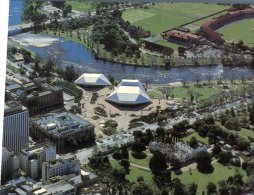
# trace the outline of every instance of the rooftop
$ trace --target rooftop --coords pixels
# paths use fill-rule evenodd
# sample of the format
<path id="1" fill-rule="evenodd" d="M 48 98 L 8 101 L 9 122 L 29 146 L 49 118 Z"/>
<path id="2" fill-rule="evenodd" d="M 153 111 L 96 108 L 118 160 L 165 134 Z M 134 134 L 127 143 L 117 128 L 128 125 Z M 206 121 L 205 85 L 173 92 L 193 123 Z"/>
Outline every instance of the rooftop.
<path id="1" fill-rule="evenodd" d="M 27 110 L 27 108 L 23 106 L 19 103 L 16 101 L 8 101 L 6 102 L 5 103 L 4 110 L 4 114 L 7 115 L 8 115 L 21 112 L 25 110 Z"/>
<path id="2" fill-rule="evenodd" d="M 35 145 L 22 150 L 21 153 L 25 154 L 30 153 L 35 153 L 39 151 L 41 151 L 46 147 L 55 146 L 53 143 L 49 142 L 46 142 L 38 144 Z"/>
<path id="3" fill-rule="evenodd" d="M 48 133 L 57 136 L 61 136 L 68 135 L 76 131 L 83 130 L 88 127 L 92 126 L 92 124 L 85 120 L 69 112 L 65 112 L 53 113 L 41 116 L 39 116 L 35 119 L 35 123 L 38 125 Z"/>

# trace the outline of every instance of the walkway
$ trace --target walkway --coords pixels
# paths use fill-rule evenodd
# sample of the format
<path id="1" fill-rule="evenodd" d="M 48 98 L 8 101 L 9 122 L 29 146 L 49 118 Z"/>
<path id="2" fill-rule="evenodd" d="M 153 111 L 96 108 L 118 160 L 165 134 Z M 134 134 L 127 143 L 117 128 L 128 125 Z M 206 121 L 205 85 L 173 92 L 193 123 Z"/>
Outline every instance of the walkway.
<path id="1" fill-rule="evenodd" d="M 131 163 L 130 164 L 130 165 L 141 169 L 147 171 L 151 171 L 150 168 L 143 166 Z"/>

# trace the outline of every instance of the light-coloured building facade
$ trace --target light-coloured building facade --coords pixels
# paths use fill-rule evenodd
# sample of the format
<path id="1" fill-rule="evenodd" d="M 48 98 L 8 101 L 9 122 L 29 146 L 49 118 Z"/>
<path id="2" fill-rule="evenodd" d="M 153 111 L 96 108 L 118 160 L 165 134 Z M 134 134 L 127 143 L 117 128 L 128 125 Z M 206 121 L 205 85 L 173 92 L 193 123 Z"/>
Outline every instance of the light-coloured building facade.
<path id="1" fill-rule="evenodd" d="M 4 117 L 3 140 L 3 146 L 13 151 L 15 154 L 19 154 L 21 150 L 27 147 L 28 147 L 29 141 L 29 114 L 28 109 L 17 102 L 13 101 L 5 102 Z"/>
<path id="2" fill-rule="evenodd" d="M 44 162 L 42 165 L 42 178 L 43 182 L 45 182 L 52 178 L 52 177 L 66 175 L 74 173 L 78 175 L 78 173 L 79 175 L 81 170 L 80 165 L 80 161 L 74 155 L 70 155 L 63 158 L 57 159 L 53 161 L 48 162 Z"/>
<path id="3" fill-rule="evenodd" d="M 45 142 L 27 148 L 22 150 L 20 153 L 19 159 L 20 165 L 21 170 L 27 174 L 28 175 L 34 178 L 37 178 L 41 176 L 42 164 L 43 162 L 47 162 L 52 161 L 56 159 L 56 147 L 53 143 L 49 142 Z"/>
<path id="4" fill-rule="evenodd" d="M 5 182 L 18 176 L 19 172 L 19 161 L 17 156 L 11 151 L 4 147 L 2 147 L 2 154 L 1 171 L 1 184 L 5 183 Z"/>

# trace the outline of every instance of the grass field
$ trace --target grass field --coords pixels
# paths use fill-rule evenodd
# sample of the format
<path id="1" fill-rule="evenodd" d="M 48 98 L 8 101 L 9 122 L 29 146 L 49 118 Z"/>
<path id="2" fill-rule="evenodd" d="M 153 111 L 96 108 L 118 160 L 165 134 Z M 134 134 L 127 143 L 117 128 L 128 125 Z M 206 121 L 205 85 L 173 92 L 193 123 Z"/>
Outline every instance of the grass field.
<path id="1" fill-rule="evenodd" d="M 190 92 L 198 96 L 198 100 L 201 101 L 212 97 L 213 96 L 218 94 L 221 93 L 222 89 L 217 83 L 214 83 L 210 85 L 199 87 L 192 83 L 187 86 L 189 87 L 175 86 L 168 86 L 170 92 L 169 93 L 170 96 L 174 95 L 175 98 L 179 98 L 185 100 L 189 100 L 190 98 Z M 160 90 L 164 88 L 162 87 L 158 87 L 154 89 L 149 91 L 148 90 L 149 95 L 153 98 L 165 98 Z M 228 85 L 230 89 L 234 89 L 238 88 L 239 89 L 243 87 L 244 86 L 246 86 L 239 81 L 234 84 L 229 83 Z"/>
<path id="2" fill-rule="evenodd" d="M 192 133 L 189 135 L 183 138 L 184 143 L 185 142 L 189 142 L 191 138 L 191 137 L 195 137 L 198 141 L 202 142 L 208 145 L 208 137 L 204 138 L 200 136 L 197 132 L 193 132 L 195 133 Z"/>
<path id="3" fill-rule="evenodd" d="M 191 22 L 192 21 L 203 17 L 222 10 L 227 8 L 228 6 L 214 4 L 196 3 L 158 3 L 153 6 L 149 6 L 149 9 L 140 8 L 127 10 L 123 14 L 123 18 L 129 21 L 137 26 L 142 26 L 144 29 L 149 30 L 155 35 L 160 33 L 164 31 L 178 26 L 187 22 Z"/>
<path id="4" fill-rule="evenodd" d="M 245 20 L 244 20 L 232 23 L 224 27 L 219 30 L 220 33 L 223 34 L 223 38 L 229 41 L 232 41 L 237 42 L 240 40 L 242 40 L 246 45 L 253 46 L 254 48 L 254 19 L 247 19 Z"/>
<path id="5" fill-rule="evenodd" d="M 68 2 L 67 0 L 67 5 L 71 5 L 73 10 L 82 11 L 90 11 L 94 10 L 93 5 L 91 4 L 92 3 L 84 0 L 83 1 L 81 0 L 77 1 L 79 0 L 69 0 Z"/>
<path id="6" fill-rule="evenodd" d="M 242 137 L 248 140 L 248 137 L 254 138 L 254 131 L 248 129 L 242 128 L 240 132 L 235 132 L 237 133 Z"/>
<path id="7" fill-rule="evenodd" d="M 149 171 L 144 170 L 137 167 L 131 166 L 130 167 L 130 172 L 127 176 L 126 174 L 126 179 L 127 179 L 131 182 L 135 182 L 137 181 L 137 177 L 142 176 L 143 176 L 145 181 L 151 185 L 153 185 L 152 178 L 152 173 Z M 118 162 L 115 160 L 110 160 L 112 167 L 118 167 L 120 166 Z M 132 161 L 131 159 L 130 157 L 130 161 Z"/>
<path id="8" fill-rule="evenodd" d="M 210 182 L 214 182 L 212 183 L 218 184 L 219 181 L 224 179 L 226 180 L 229 176 L 233 176 L 235 173 L 239 173 L 243 175 L 244 182 L 245 181 L 247 181 L 247 177 L 246 172 L 239 168 L 232 166 L 225 166 L 221 164 L 217 163 L 213 164 L 214 169 L 213 173 L 209 174 L 204 174 L 199 172 L 196 168 L 191 170 L 191 174 L 190 175 L 190 171 L 186 171 L 179 175 L 172 173 L 172 179 L 175 178 L 179 178 L 183 184 L 187 185 L 194 181 L 194 182 L 198 184 L 198 190 L 197 194 L 201 194 L 203 190 L 206 191 L 206 185 Z M 154 186 L 152 178 L 152 173 L 149 171 L 143 170 L 139 168 L 132 166 L 130 168 L 130 173 L 125 177 L 131 182 L 136 182 L 138 176 L 143 176 L 146 182 L 152 186 L 153 187 Z M 117 161 L 111 159 L 111 163 L 113 167 L 115 167 L 120 166 Z"/>
<path id="9" fill-rule="evenodd" d="M 151 158 L 152 157 L 147 155 L 146 158 L 142 159 L 138 159 L 134 158 L 131 154 L 129 154 L 129 158 L 130 162 L 131 163 L 142 166 L 150 168 L 149 167 L 149 163 Z"/>
<path id="10" fill-rule="evenodd" d="M 172 178 L 177 178 L 181 179 L 182 183 L 185 184 L 191 184 L 193 181 L 198 184 L 198 189 L 197 194 L 202 194 L 203 189 L 205 192 L 206 190 L 206 185 L 210 182 L 212 182 L 216 184 L 221 180 L 226 179 L 230 176 L 232 176 L 237 172 L 241 173 L 244 177 L 245 182 L 247 180 L 247 176 L 245 170 L 244 172 L 241 168 L 237 168 L 232 166 L 230 168 L 226 166 L 224 166 L 218 163 L 215 163 L 214 165 L 213 163 L 214 171 L 212 174 L 205 174 L 201 173 L 196 169 L 191 170 L 191 175 L 189 171 L 183 172 L 184 173 L 178 176 L 173 173 L 172 174 Z"/>

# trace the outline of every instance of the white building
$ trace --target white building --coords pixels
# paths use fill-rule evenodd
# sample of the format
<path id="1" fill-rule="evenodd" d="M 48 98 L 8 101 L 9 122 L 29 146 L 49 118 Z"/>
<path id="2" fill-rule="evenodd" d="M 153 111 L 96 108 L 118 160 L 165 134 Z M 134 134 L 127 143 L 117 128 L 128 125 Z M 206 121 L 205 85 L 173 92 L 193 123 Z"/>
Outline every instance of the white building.
<path id="1" fill-rule="evenodd" d="M 19 154 L 20 151 L 25 148 L 28 147 L 29 141 L 29 113 L 27 108 L 14 101 L 10 101 L 5 103 L 4 118 L 3 139 L 3 146 L 14 151 L 15 154 Z"/>
<path id="2" fill-rule="evenodd" d="M 75 82 L 77 84 L 84 86 L 110 86 L 111 84 L 107 78 L 102 74 L 90 73 L 85 73 L 81 75 Z"/>
<path id="3" fill-rule="evenodd" d="M 56 159 L 56 147 L 53 143 L 47 142 L 43 142 L 45 143 L 38 144 L 22 150 L 20 153 L 19 159 L 20 165 L 21 170 L 25 172 L 28 175 L 34 178 L 37 178 L 41 176 L 42 164 L 44 162 L 48 162 Z"/>
<path id="4" fill-rule="evenodd" d="M 19 170 L 19 162 L 17 156 L 15 156 L 13 152 L 9 150 L 4 147 L 2 147 L 2 155 L 1 172 L 1 184 L 5 183 L 5 182 L 18 176 Z"/>
<path id="5" fill-rule="evenodd" d="M 192 148 L 187 144 L 183 142 L 178 142 L 174 144 L 170 144 L 158 142 L 150 142 L 149 144 L 149 148 L 152 152 L 156 151 L 160 151 L 162 153 L 166 155 L 166 157 L 169 161 L 173 159 L 179 159 L 180 162 L 184 163 L 195 158 L 196 154 L 201 151 L 207 151 L 207 148 L 209 148 L 205 145 L 201 145 L 198 147 L 194 149 Z"/>
<path id="6" fill-rule="evenodd" d="M 151 100 L 149 96 L 143 87 L 139 80 L 131 80 L 123 79 L 117 87 L 106 99 L 106 100 L 117 104 L 124 105 L 137 105 L 151 102 Z"/>
<path id="7" fill-rule="evenodd" d="M 42 178 L 43 182 L 47 181 L 51 178 L 57 176 L 61 176 L 74 173 L 78 175 L 79 173 L 80 175 L 80 163 L 76 156 L 71 155 L 63 158 L 57 159 L 53 161 L 49 162 L 44 162 L 42 165 Z"/>

